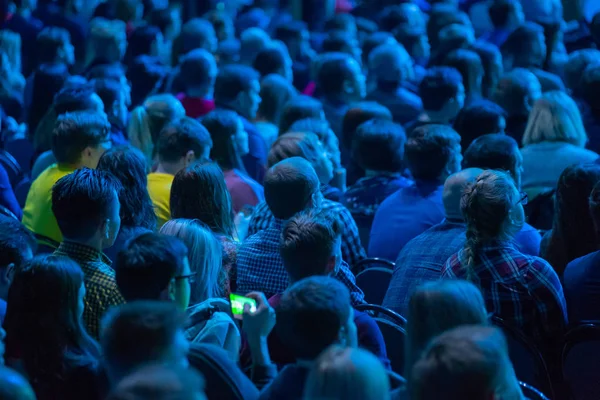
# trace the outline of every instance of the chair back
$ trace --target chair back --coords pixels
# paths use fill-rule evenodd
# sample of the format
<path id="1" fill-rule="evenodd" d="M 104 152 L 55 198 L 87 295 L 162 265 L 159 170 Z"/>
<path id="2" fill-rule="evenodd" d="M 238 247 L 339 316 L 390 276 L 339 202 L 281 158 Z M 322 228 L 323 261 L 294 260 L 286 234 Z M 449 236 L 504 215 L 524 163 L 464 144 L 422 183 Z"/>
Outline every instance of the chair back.
<path id="1" fill-rule="evenodd" d="M 24 208 L 29 190 L 31 186 L 32 182 L 29 178 L 25 177 L 14 187 L 14 193 L 17 200 L 21 208 Z"/>
<path id="2" fill-rule="evenodd" d="M 382 304 L 392 277 L 392 270 L 388 268 L 372 267 L 373 268 L 368 268 L 359 273 L 356 277 L 356 284 L 363 292 L 366 303 L 380 305 Z"/>
<path id="3" fill-rule="evenodd" d="M 32 162 L 34 154 L 34 149 L 33 145 L 29 140 L 25 138 L 13 140 L 5 143 L 4 148 L 7 152 L 11 154 L 20 166 L 24 174 L 28 175 L 31 172 Z"/>
<path id="4" fill-rule="evenodd" d="M 595 400 L 600 399 L 600 321 L 594 321 L 581 324 L 573 328 L 567 333 L 562 358 L 563 377 L 570 391 L 571 398 L 575 400 Z"/>
<path id="5" fill-rule="evenodd" d="M 19 181 L 23 178 L 24 174 L 21 167 L 14 157 L 4 149 L 0 149 L 0 165 L 5 169 L 9 179 L 11 186 L 14 188 Z"/>
<path id="6" fill-rule="evenodd" d="M 374 215 L 366 215 L 363 213 L 352 213 L 352 216 L 357 226 L 361 243 L 366 250 L 369 244 L 370 238 L 370 233 L 374 217 Z"/>
<path id="7" fill-rule="evenodd" d="M 354 265 L 352 267 L 355 272 L 360 272 L 368 268 L 376 267 L 380 267 L 387 268 L 393 270 L 395 266 L 395 263 L 389 260 L 381 258 L 373 257 L 375 258 L 366 258 L 359 261 Z"/>
<path id="8" fill-rule="evenodd" d="M 550 400 L 546 396 L 537 389 L 532 386 L 520 381 L 519 380 L 519 385 L 523 394 L 527 399 L 532 400 Z"/>

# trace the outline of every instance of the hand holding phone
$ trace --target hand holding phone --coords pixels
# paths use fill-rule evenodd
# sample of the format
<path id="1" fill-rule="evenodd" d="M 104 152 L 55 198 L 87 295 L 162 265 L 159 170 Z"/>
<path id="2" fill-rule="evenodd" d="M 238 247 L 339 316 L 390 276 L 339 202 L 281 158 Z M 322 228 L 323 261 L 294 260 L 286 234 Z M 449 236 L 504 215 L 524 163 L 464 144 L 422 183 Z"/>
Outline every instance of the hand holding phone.
<path id="1" fill-rule="evenodd" d="M 243 315 L 243 329 L 246 333 L 249 341 L 264 339 L 270 334 L 275 324 L 275 310 L 271 307 L 263 293 L 253 292 L 246 295 L 250 298 L 255 300 L 256 308 L 254 311 L 247 306 L 246 305 Z"/>
<path id="2" fill-rule="evenodd" d="M 246 304 L 249 308 L 249 312 L 255 312 L 257 309 L 256 301 L 252 298 L 234 294 L 230 294 L 230 298 L 232 313 L 235 319 L 243 320 L 244 309 L 246 309 Z"/>

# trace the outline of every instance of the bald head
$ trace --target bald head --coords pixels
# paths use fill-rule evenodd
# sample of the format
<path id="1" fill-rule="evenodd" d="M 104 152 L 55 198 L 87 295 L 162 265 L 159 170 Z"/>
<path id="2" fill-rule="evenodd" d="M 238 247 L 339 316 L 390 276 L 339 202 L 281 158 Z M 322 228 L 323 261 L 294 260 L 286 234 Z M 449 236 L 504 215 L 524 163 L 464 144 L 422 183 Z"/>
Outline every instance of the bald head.
<path id="1" fill-rule="evenodd" d="M 11 369 L 0 365 L 0 399 L 5 400 L 35 400 L 36 397 L 30 385 L 26 379 L 18 373 Z"/>
<path id="2" fill-rule="evenodd" d="M 460 207 L 460 202 L 463 191 L 467 184 L 474 182 L 478 175 L 484 171 L 478 168 L 467 168 L 448 177 L 444 185 L 443 196 L 443 200 L 446 216 L 446 218 L 463 220 L 463 219 Z"/>

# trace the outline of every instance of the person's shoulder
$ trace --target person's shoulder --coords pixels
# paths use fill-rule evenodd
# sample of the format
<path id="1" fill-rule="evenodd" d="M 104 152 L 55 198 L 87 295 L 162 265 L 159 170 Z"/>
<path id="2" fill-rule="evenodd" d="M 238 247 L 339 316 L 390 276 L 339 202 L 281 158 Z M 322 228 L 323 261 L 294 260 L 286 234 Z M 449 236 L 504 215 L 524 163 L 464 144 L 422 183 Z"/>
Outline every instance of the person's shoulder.
<path id="1" fill-rule="evenodd" d="M 589 269 L 589 267 L 594 266 L 600 266 L 600 251 L 596 251 L 571 261 L 567 265 L 564 272 L 564 280 L 566 281 L 573 275 L 578 272 Z"/>

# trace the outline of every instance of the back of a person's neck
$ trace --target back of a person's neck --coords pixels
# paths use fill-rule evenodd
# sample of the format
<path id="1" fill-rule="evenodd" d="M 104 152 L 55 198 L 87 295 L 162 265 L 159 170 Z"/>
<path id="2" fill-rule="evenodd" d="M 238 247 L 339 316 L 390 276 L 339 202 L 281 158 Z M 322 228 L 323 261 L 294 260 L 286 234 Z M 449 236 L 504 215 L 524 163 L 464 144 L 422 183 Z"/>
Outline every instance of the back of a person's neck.
<path id="1" fill-rule="evenodd" d="M 155 173 L 159 173 L 164 174 L 173 175 L 173 176 L 177 174 L 181 168 L 177 165 L 166 163 L 159 162 L 156 169 Z"/>
<path id="2" fill-rule="evenodd" d="M 191 87 L 186 89 L 185 94 L 187 97 L 205 99 L 203 100 L 208 100 L 212 98 L 212 90 L 205 88 L 191 88 Z"/>
<path id="3" fill-rule="evenodd" d="M 102 252 L 103 248 L 102 247 L 102 243 L 95 239 L 92 239 L 86 240 L 75 238 L 64 238 L 64 241 L 89 247 L 100 252 Z"/>
<path id="4" fill-rule="evenodd" d="M 436 124 L 447 125 L 450 123 L 451 118 L 450 118 L 446 115 L 443 113 L 436 111 L 425 110 L 423 116 L 425 117 L 420 120 L 423 120 L 432 124 Z"/>

